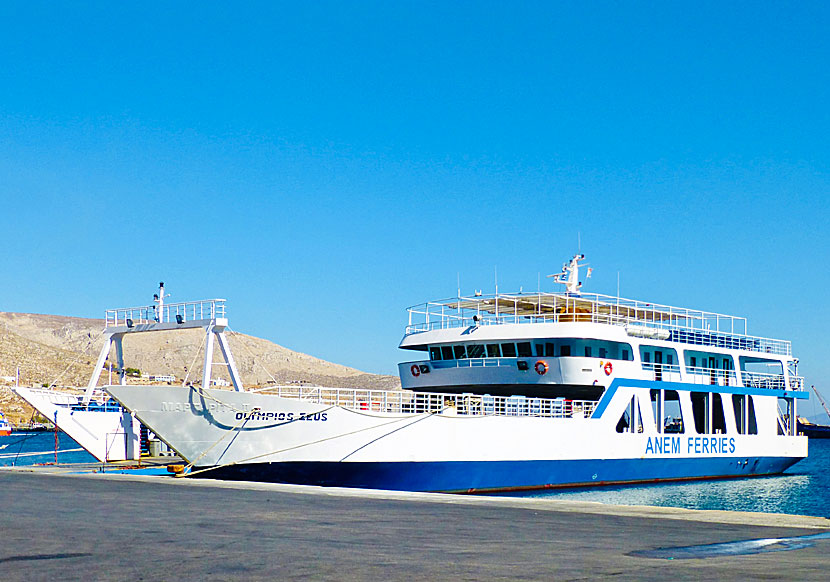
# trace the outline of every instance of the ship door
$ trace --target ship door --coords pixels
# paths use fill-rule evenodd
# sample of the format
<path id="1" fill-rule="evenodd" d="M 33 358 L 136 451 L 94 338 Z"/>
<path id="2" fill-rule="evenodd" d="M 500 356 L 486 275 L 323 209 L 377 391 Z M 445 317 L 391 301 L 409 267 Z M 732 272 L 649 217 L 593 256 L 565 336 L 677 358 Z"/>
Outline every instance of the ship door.
<path id="1" fill-rule="evenodd" d="M 661 351 L 657 350 L 654 353 L 654 361 L 655 381 L 662 381 L 662 367 L 663 355 Z"/>
<path id="2" fill-rule="evenodd" d="M 710 385 L 717 385 L 717 361 L 715 357 L 710 357 L 708 361 L 708 365 L 710 373 Z"/>

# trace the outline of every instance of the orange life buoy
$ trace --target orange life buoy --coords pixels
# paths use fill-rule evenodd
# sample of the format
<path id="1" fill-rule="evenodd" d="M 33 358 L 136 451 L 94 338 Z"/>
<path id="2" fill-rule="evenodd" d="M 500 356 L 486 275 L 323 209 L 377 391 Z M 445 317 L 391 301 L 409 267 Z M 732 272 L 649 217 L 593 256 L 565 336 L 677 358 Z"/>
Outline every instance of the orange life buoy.
<path id="1" fill-rule="evenodd" d="M 535 371 L 540 375 L 544 375 L 548 370 L 548 364 L 544 361 L 541 360 L 536 362 L 535 367 Z"/>
<path id="2" fill-rule="evenodd" d="M 613 368 L 611 361 L 607 362 L 606 363 L 604 367 L 604 371 L 606 375 L 611 375 Z"/>
<path id="3" fill-rule="evenodd" d="M 414 377 L 417 377 L 421 374 L 420 369 L 418 365 L 414 364 L 411 367 L 411 372 Z"/>

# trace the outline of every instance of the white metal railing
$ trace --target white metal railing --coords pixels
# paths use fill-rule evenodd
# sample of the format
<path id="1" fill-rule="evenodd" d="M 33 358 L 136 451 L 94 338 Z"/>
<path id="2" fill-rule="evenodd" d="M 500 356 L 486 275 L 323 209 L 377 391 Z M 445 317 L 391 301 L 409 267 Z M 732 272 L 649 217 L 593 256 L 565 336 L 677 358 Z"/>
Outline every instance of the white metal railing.
<path id="1" fill-rule="evenodd" d="M 680 366 L 676 364 L 670 364 L 656 363 L 642 362 L 642 369 L 651 374 L 654 380 L 663 381 L 681 381 L 680 370 Z"/>
<path id="2" fill-rule="evenodd" d="M 222 318 L 226 318 L 226 299 L 209 299 L 200 301 L 176 303 L 165 303 L 161 309 L 156 305 L 114 309 L 105 311 L 106 328 L 116 326 L 171 322 L 181 323 L 189 321 Z"/>
<path id="3" fill-rule="evenodd" d="M 263 392 L 286 398 L 299 399 L 316 404 L 336 406 L 358 411 L 406 414 L 432 413 L 436 414 L 466 416 L 526 416 L 556 418 L 578 418 L 590 416 L 597 402 L 591 401 L 534 398 L 521 396 L 500 396 L 469 394 L 427 393 L 418 392 L 294 386 L 267 387 Z"/>
<path id="4" fill-rule="evenodd" d="M 569 295 L 565 293 L 520 293 L 516 294 L 496 294 L 454 298 L 424 303 L 408 308 L 409 321 L 405 332 L 407 335 L 437 329 L 511 323 L 551 323 L 586 322 L 625 326 L 635 324 L 669 332 L 668 340 L 683 343 L 745 350 L 782 355 L 791 355 L 791 341 L 748 335 L 746 318 L 656 304 L 598 294 Z"/>
<path id="5" fill-rule="evenodd" d="M 747 387 L 786 390 L 803 390 L 803 377 L 797 376 L 790 376 L 789 383 L 787 383 L 783 374 L 775 374 L 742 371 L 743 385 Z"/>
<path id="6" fill-rule="evenodd" d="M 738 386 L 737 373 L 733 370 L 727 370 L 705 367 L 686 367 L 687 374 L 686 377 L 691 383 L 698 384 L 706 384 L 720 386 Z"/>

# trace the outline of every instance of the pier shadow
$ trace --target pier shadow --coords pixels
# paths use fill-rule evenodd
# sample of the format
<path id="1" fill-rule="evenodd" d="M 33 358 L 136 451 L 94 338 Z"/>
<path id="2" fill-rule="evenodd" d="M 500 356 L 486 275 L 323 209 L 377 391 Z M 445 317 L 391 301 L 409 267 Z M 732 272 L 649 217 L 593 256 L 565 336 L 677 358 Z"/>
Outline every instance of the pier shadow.
<path id="1" fill-rule="evenodd" d="M 71 558 L 92 556 L 92 553 L 61 553 L 57 554 L 40 554 L 26 555 L 12 556 L 4 558 L 0 558 L 0 564 L 14 562 L 64 559 Z"/>

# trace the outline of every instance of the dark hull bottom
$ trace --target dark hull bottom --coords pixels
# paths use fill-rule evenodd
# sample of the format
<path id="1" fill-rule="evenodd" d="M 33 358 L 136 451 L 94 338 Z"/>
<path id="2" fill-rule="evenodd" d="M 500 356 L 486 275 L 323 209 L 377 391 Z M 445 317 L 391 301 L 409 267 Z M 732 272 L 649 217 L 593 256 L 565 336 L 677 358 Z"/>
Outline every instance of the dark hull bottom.
<path id="1" fill-rule="evenodd" d="M 800 458 L 763 457 L 759 458 L 706 458 L 542 461 L 414 462 L 373 463 L 361 462 L 286 462 L 241 464 L 214 468 L 196 476 L 218 479 L 410 491 L 482 492 L 553 488 L 558 487 L 639 483 L 679 480 L 710 479 L 778 474 L 797 462 Z"/>

